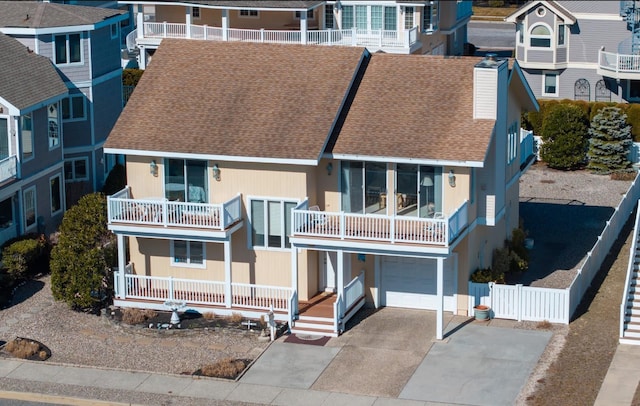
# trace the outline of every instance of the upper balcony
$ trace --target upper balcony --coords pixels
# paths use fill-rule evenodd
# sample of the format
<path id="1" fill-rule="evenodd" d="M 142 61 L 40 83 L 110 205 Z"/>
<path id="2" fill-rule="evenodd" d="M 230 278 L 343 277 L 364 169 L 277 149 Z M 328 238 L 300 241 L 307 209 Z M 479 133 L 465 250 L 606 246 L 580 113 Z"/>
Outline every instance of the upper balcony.
<path id="1" fill-rule="evenodd" d="M 617 79 L 625 79 L 640 80 L 640 55 L 615 53 L 611 52 L 605 52 L 604 50 L 600 50 L 599 52 L 597 74 Z"/>
<path id="2" fill-rule="evenodd" d="M 13 178 L 17 178 L 17 156 L 13 155 L 0 160 L 0 185 L 5 182 Z"/>
<path id="3" fill-rule="evenodd" d="M 362 214 L 339 212 L 328 212 L 308 209 L 308 202 L 305 201 L 292 211 L 292 242 L 298 242 L 307 241 L 315 245 L 324 243 L 346 245 L 350 243 L 356 244 L 365 242 L 382 243 L 386 245 L 384 249 L 394 249 L 387 245 L 391 244 L 398 248 L 406 247 L 430 249 L 437 248 L 448 248 L 461 234 L 469 224 L 468 201 L 466 201 L 448 216 L 437 213 L 431 218 L 426 218 L 398 215 L 394 216 L 374 214 Z"/>
<path id="4" fill-rule="evenodd" d="M 242 218 L 241 196 L 239 195 L 221 204 L 197 203 L 191 202 L 171 201 L 162 197 L 149 197 L 140 199 L 131 197 L 131 190 L 128 185 L 126 188 L 108 197 L 108 219 L 109 229 L 116 231 L 144 232 L 148 234 L 167 235 L 207 235 L 213 237 L 222 237 L 232 233 L 240 227 Z"/>
<path id="5" fill-rule="evenodd" d="M 226 28 L 180 23 L 156 22 L 144 22 L 142 31 L 136 30 L 131 32 L 127 38 L 127 44 L 130 49 L 134 46 L 157 47 L 163 38 L 182 38 L 198 40 L 225 41 L 235 41 L 269 43 L 314 45 L 337 46 L 354 46 L 367 47 L 370 52 L 383 51 L 389 53 L 408 54 L 412 53 L 421 47 L 419 31 L 417 26 L 407 30 L 369 30 L 365 29 L 323 30 L 278 30 Z"/>

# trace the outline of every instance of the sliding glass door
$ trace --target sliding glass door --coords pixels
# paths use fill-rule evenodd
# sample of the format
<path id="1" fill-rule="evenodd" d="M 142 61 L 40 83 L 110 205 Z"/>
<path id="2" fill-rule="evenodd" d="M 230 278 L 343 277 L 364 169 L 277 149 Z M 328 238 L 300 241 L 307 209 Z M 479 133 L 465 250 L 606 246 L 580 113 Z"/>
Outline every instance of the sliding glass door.
<path id="1" fill-rule="evenodd" d="M 386 200 L 387 196 L 386 175 L 386 164 L 382 163 L 342 162 L 342 210 L 351 213 L 371 213 L 386 214 Z"/>
<path id="2" fill-rule="evenodd" d="M 165 197 L 170 200 L 187 202 L 208 203 L 207 169 L 207 161 L 175 159 L 165 159 Z"/>
<path id="3" fill-rule="evenodd" d="M 437 168 L 410 164 L 398 164 L 396 175 L 396 215 L 423 217 L 421 218 L 431 218 L 439 216 L 442 211 L 442 172 L 441 168 Z"/>

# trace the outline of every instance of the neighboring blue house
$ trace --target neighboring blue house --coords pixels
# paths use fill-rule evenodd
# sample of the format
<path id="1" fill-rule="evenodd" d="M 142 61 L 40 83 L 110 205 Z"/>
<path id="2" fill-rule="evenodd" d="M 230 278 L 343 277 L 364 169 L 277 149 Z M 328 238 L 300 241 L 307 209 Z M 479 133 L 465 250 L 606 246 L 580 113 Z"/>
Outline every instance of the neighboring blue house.
<path id="1" fill-rule="evenodd" d="M 112 158 L 104 155 L 102 146 L 122 109 L 120 23 L 128 19 L 128 12 L 115 9 L 26 1 L 0 1 L 0 32 L 14 38 L 34 52 L 50 59 L 69 90 L 69 95 L 61 102 L 61 118 L 65 135 L 63 147 L 67 204 L 72 204 L 82 195 L 100 188 L 108 172 L 113 165 Z"/>
<path id="2" fill-rule="evenodd" d="M 640 102 L 640 27 L 638 23 L 640 14 L 632 1 L 530 1 L 505 20 L 516 24 L 516 58 L 537 98 L 558 99 L 570 99 L 594 101 Z"/>
<path id="3" fill-rule="evenodd" d="M 40 56 L 10 37 L 0 33 L 0 72 L 9 72 L 0 76 L 0 246 L 9 239 L 28 232 L 52 232 L 61 219 L 65 209 L 63 170 L 63 130 L 60 124 L 62 117 L 62 104 L 68 93 L 67 87 L 48 58 Z"/>

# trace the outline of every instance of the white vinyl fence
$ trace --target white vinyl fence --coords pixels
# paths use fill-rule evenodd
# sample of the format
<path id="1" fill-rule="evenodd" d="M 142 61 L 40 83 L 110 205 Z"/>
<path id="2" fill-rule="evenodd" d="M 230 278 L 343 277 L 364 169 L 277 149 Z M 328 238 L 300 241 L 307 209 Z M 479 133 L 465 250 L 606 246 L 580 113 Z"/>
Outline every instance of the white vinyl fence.
<path id="1" fill-rule="evenodd" d="M 546 320 L 550 322 L 568 324 L 584 295 L 624 226 L 640 197 L 640 187 L 639 174 L 635 179 L 627 191 L 592 248 L 587 254 L 586 258 L 578 270 L 576 277 L 567 289 L 555 289 L 532 287 L 520 285 L 507 285 L 491 283 L 477 283 L 469 282 L 469 314 L 473 314 L 473 307 L 480 304 L 490 306 L 492 310 L 492 317 L 517 320 L 536 321 Z"/>

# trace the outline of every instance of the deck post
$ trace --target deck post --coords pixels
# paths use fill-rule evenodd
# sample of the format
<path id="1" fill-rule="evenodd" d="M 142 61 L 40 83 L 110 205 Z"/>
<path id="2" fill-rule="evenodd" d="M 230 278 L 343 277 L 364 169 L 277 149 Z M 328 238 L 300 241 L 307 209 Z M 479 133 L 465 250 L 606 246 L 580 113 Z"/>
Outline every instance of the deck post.
<path id="1" fill-rule="evenodd" d="M 138 8 L 136 16 L 137 33 L 136 34 L 138 39 L 143 39 L 144 37 L 144 17 L 143 6 L 140 4 L 138 4 Z"/>
<path id="2" fill-rule="evenodd" d="M 124 243 L 124 235 L 120 234 L 117 234 L 118 263 L 119 273 L 118 288 L 119 298 L 124 299 L 126 298 L 125 284 L 125 280 L 126 254 L 126 247 Z"/>
<path id="3" fill-rule="evenodd" d="M 307 18 L 306 11 L 302 12 L 301 10 L 300 15 L 300 23 L 301 39 L 301 43 L 304 45 L 308 44 L 307 43 Z"/>
<path id="4" fill-rule="evenodd" d="M 291 244 L 291 281 L 293 292 L 298 292 L 298 259 L 297 252 L 298 248 L 293 244 Z M 292 317 L 298 313 L 298 305 L 297 301 L 293 305 L 296 307 L 291 309 L 290 310 Z"/>
<path id="5" fill-rule="evenodd" d="M 345 287 L 344 280 L 344 250 L 337 250 L 337 292 L 339 296 L 343 299 L 340 303 L 339 316 L 340 320 L 344 315 L 345 311 L 344 305 L 345 307 L 344 294 L 344 285 Z"/>
<path id="6" fill-rule="evenodd" d="M 444 328 L 443 324 L 444 296 L 444 291 L 443 287 L 444 283 L 443 278 L 443 268 L 444 258 L 437 258 L 437 308 L 436 339 L 441 340 L 443 339 L 443 332 Z"/>
<path id="7" fill-rule="evenodd" d="M 222 40 L 224 41 L 228 41 L 228 31 L 229 27 L 228 16 L 228 10 L 223 8 L 222 13 Z"/>
<path id="8" fill-rule="evenodd" d="M 185 16 L 185 34 L 186 38 L 191 38 L 191 34 L 192 16 L 192 8 L 191 6 L 187 6 L 188 7 L 185 7 L 186 11 Z"/>
<path id="9" fill-rule="evenodd" d="M 231 270 L 232 254 L 231 241 L 227 240 L 223 242 L 224 248 L 224 257 L 225 279 L 225 308 L 232 308 L 232 296 L 231 281 L 232 283 Z"/>

